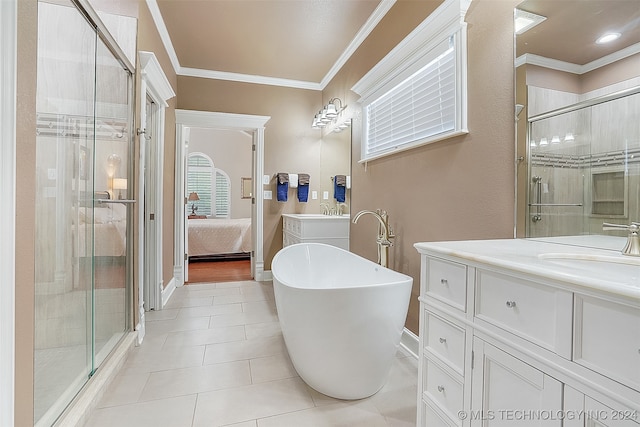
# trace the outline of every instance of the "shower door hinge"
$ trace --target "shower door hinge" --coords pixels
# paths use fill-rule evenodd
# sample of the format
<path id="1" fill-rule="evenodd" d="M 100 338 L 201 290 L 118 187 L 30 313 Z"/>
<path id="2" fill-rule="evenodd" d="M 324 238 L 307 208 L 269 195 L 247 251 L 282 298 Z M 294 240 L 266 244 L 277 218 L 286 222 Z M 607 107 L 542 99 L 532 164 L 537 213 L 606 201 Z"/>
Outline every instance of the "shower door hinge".
<path id="1" fill-rule="evenodd" d="M 471 351 L 471 369 L 474 369 L 474 351 Z"/>

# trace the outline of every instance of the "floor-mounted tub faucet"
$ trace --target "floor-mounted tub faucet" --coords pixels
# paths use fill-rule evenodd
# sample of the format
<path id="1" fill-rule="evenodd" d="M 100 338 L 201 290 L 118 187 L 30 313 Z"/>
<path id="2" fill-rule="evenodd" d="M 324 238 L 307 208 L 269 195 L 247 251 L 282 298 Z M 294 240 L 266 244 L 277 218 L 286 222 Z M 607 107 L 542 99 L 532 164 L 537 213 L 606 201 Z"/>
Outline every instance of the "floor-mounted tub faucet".
<path id="1" fill-rule="evenodd" d="M 388 216 L 386 211 L 376 210 L 378 211 L 364 210 L 357 213 L 353 218 L 352 221 L 355 225 L 360 217 L 366 214 L 371 214 L 379 220 L 378 235 L 376 241 L 378 248 L 378 263 L 384 267 L 388 267 L 388 261 L 389 247 L 394 245 L 391 240 L 395 237 L 391 228 L 388 223 Z"/>

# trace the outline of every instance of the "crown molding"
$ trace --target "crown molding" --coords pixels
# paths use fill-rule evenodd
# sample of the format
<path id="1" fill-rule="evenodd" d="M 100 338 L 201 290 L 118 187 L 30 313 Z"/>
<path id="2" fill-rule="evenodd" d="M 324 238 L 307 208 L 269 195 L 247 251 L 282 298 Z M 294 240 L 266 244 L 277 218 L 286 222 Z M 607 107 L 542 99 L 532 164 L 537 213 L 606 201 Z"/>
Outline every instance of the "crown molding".
<path id="1" fill-rule="evenodd" d="M 193 68 L 181 66 L 156 0 L 145 0 L 161 39 L 177 75 L 185 76 L 266 85 L 279 86 L 300 89 L 322 91 L 335 76 L 396 2 L 396 0 L 382 0 L 378 6 L 356 35 L 349 45 L 320 82 L 312 82 L 271 77 Z"/>
<path id="2" fill-rule="evenodd" d="M 163 44 L 165 48 L 176 73 L 178 73 L 180 66 L 178 58 L 173 45 L 156 0 L 145 0 Z"/>
<path id="3" fill-rule="evenodd" d="M 524 64 L 529 64 L 580 75 L 590 72 L 636 54 L 640 53 L 640 43 L 637 43 L 583 65 L 576 64 L 549 58 L 533 54 L 524 54 L 515 59 L 515 64 L 516 68 Z"/>
<path id="4" fill-rule="evenodd" d="M 165 107 L 168 105 L 166 101 L 176 96 L 176 95 L 172 87 L 163 71 L 159 62 L 153 52 L 141 51 L 139 52 L 141 71 L 142 76 L 150 82 L 150 87 L 147 88 L 152 90 L 157 97 L 159 99 L 163 101 Z"/>
<path id="5" fill-rule="evenodd" d="M 396 0 L 382 0 L 381 2 L 358 32 L 355 37 L 348 46 L 319 84 L 322 91 L 327 85 L 333 79 L 340 70 L 359 47 L 396 2 Z"/>
<path id="6" fill-rule="evenodd" d="M 221 80 L 267 85 L 287 87 L 301 89 L 306 89 L 319 91 L 323 89 L 319 83 L 262 76 L 235 73 L 200 69 L 185 67 L 180 67 L 177 71 L 177 75 L 185 76 Z"/>

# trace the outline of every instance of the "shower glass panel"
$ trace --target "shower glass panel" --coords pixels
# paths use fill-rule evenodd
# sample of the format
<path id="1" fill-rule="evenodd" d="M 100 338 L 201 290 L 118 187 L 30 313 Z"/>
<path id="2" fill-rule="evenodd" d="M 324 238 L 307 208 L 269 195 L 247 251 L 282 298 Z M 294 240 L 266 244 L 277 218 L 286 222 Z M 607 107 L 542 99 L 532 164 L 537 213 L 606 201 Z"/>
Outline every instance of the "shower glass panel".
<path id="1" fill-rule="evenodd" d="M 94 288 L 95 366 L 100 364 L 127 330 L 127 278 L 130 273 L 126 255 L 127 251 L 126 243 L 127 221 L 130 204 L 128 204 L 130 151 L 130 106 L 129 102 L 131 97 L 130 76 L 100 39 L 98 39 L 96 69 L 95 164 L 94 179 L 96 194 L 109 194 L 109 199 L 98 199 L 94 209 Z"/>
<path id="2" fill-rule="evenodd" d="M 36 160 L 35 294 L 34 419 L 42 425 L 51 425 L 87 380 L 92 370 L 92 337 L 91 328 L 93 276 L 92 272 L 93 220 L 91 195 L 94 187 L 92 168 L 94 149 L 93 137 L 90 131 L 94 108 L 95 58 L 97 34 L 73 6 L 40 2 L 38 14 L 38 44 Z"/>
<path id="3" fill-rule="evenodd" d="M 130 268 L 126 238 L 131 205 L 126 203 L 131 158 L 131 77 L 102 42 L 97 31 L 70 1 L 40 2 L 38 6 L 38 46 L 36 152 L 35 294 L 34 393 L 34 419 L 37 425 L 52 425 L 128 329 Z"/>
<path id="4" fill-rule="evenodd" d="M 640 176 L 640 93 L 580 108 L 532 121 L 529 126 L 529 160 L 527 237 L 542 237 L 590 234 L 603 234 L 602 222 L 625 224 L 639 220 Z M 624 235 L 624 232 L 611 231 L 607 233 Z"/>

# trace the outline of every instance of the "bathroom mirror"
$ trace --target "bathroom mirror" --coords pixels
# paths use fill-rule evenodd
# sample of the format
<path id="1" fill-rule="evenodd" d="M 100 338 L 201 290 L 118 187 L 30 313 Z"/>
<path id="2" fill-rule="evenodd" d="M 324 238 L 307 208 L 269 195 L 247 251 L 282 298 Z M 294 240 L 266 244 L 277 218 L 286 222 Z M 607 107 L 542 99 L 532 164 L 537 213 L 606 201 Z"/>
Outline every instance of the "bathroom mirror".
<path id="1" fill-rule="evenodd" d="M 515 17 L 534 18 L 531 14 L 544 18 L 540 23 L 519 34 L 516 28 L 515 46 L 517 195 L 516 200 L 516 237 L 540 237 L 606 234 L 624 236 L 624 232 L 602 231 L 602 222 L 625 224 L 640 220 L 640 51 L 640 11 L 637 0 L 592 0 L 525 0 L 516 7 Z M 611 43 L 600 44 L 595 41 L 605 33 L 619 33 L 620 37 Z"/>
<path id="2" fill-rule="evenodd" d="M 350 127 L 338 132 L 329 132 L 323 131 L 321 147 L 320 172 L 320 202 L 328 202 L 331 207 L 335 206 L 336 202 L 334 195 L 333 177 L 336 175 L 350 175 L 351 159 L 351 129 Z M 345 202 L 347 206 L 343 213 L 350 213 L 350 190 L 345 190 Z M 324 192 L 327 192 L 329 200 L 322 200 Z"/>

